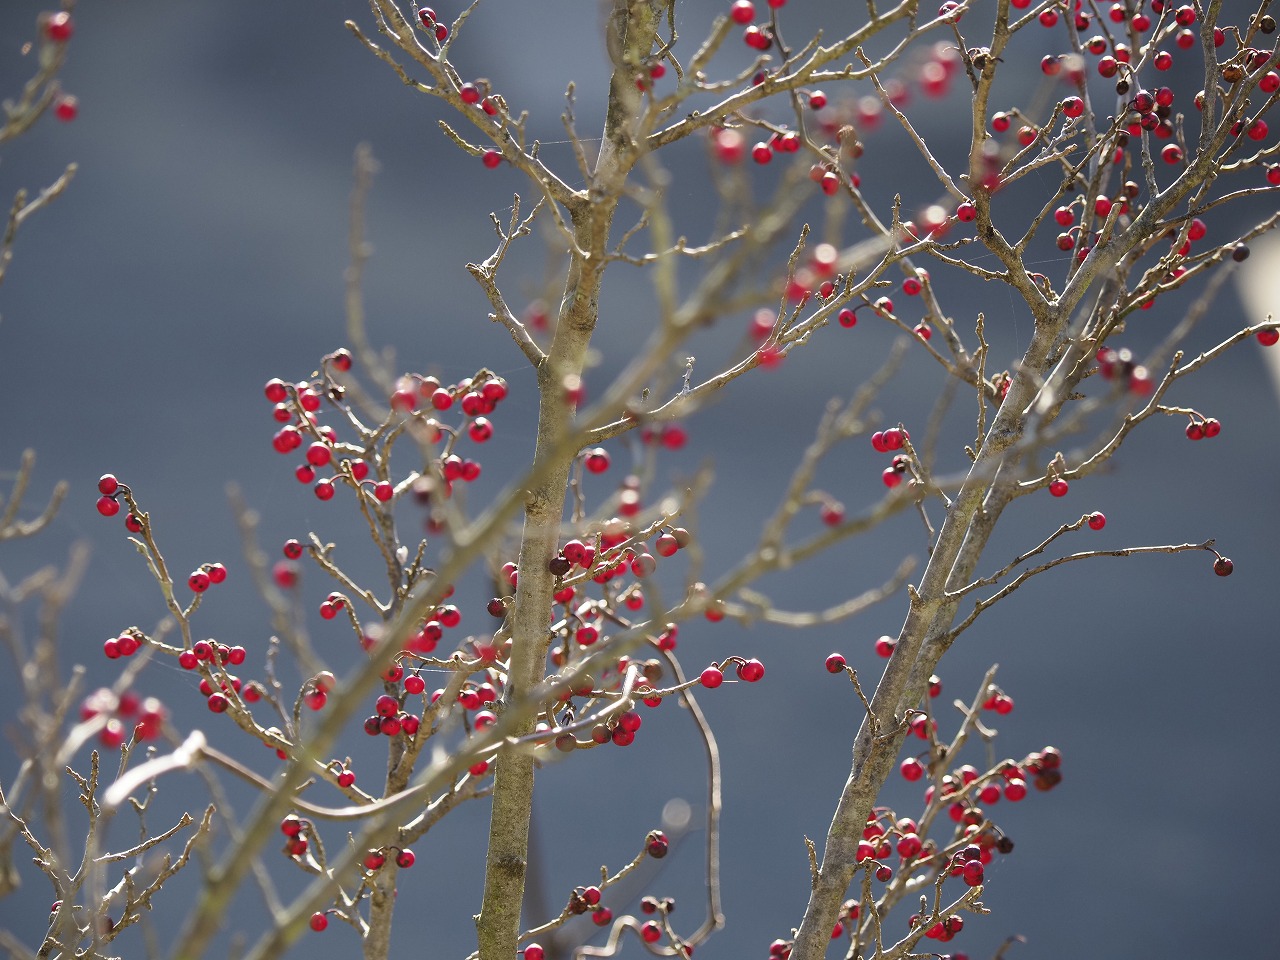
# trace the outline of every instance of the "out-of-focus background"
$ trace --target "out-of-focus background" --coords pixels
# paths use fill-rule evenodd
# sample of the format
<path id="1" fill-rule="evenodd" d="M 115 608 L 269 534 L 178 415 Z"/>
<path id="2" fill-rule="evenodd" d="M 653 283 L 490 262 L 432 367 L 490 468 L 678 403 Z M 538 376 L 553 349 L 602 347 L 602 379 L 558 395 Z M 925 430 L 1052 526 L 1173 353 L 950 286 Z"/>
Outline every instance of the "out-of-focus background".
<path id="1" fill-rule="evenodd" d="M 376 32 L 359 0 L 197 4 L 82 2 L 63 86 L 81 99 L 75 123 L 44 122 L 0 155 L 0 194 L 46 185 L 72 160 L 80 170 L 66 195 L 23 226 L 0 298 L 0 470 L 13 471 L 24 447 L 37 449 L 36 491 L 68 479 L 72 493 L 52 527 L 35 540 L 0 544 L 0 568 L 10 581 L 87 543 L 93 563 L 61 626 L 63 664 L 86 663 L 90 688 L 117 675 L 100 643 L 130 624 L 152 630 L 164 607 L 120 524 L 94 512 L 96 477 L 113 471 L 137 491 L 175 571 L 221 559 L 232 572 L 198 612 L 198 632 L 247 647 L 258 671 L 270 627 L 246 575 L 225 489 L 231 480 L 261 517 L 262 541 L 274 557 L 282 540 L 316 531 L 359 571 L 378 569 L 348 497 L 320 504 L 269 445 L 275 427 L 260 389 L 267 378 L 301 379 L 344 342 L 343 290 L 353 149 L 368 141 L 382 165 L 367 208 L 372 255 L 365 286 L 371 339 L 394 347 L 397 367 L 459 379 L 486 365 L 511 382 L 471 502 L 483 505 L 530 457 L 536 396 L 530 371 L 462 265 L 487 257 L 495 241 L 487 215 L 532 192 L 508 167 L 491 172 L 443 138 L 436 103 L 409 90 L 342 27 L 347 17 Z M 1277 496 L 1276 400 L 1256 344 L 1246 343 L 1169 397 L 1223 421 L 1221 436 L 1192 444 L 1178 418 L 1160 418 L 1137 431 L 1106 470 L 1073 485 L 1067 498 L 1028 497 L 1009 509 L 982 568 L 993 570 L 1083 513 L 1105 511 L 1107 528 L 1064 541 L 1064 550 L 1216 540 L 1237 571 L 1220 580 L 1202 553 L 1077 563 L 1030 582 L 966 633 L 943 663 L 944 699 L 969 698 L 990 662 L 1017 708 L 999 723 L 994 760 L 1053 744 L 1063 750 L 1065 780 L 1055 791 L 992 810 L 1017 847 L 988 870 L 987 918 L 973 918 L 949 949 L 987 957 L 1010 935 L 1026 937 L 1007 956 L 1065 960 L 1081 956 L 1249 955 L 1274 936 L 1260 903 L 1280 848 L 1266 805 L 1280 787 L 1273 758 Z M 822 843 L 861 710 L 847 683 L 822 670 L 827 653 L 840 649 L 866 677 L 878 672 L 874 638 L 897 632 L 905 610 L 901 596 L 848 623 L 799 633 L 768 626 L 688 624 L 679 650 L 689 670 L 734 653 L 762 658 L 769 672 L 760 685 L 729 685 L 700 698 L 719 738 L 725 781 L 723 873 L 727 929 L 697 951 L 705 959 L 760 956 L 800 919 L 809 886 L 804 836 Z M 536 814 L 535 897 L 554 913 L 572 888 L 626 862 L 674 797 L 690 804 L 693 827 L 658 872 L 640 877 L 632 892 L 677 897 L 676 930 L 699 924 L 705 771 L 689 718 L 673 705 L 649 713 L 634 747 L 593 750 L 544 771 Z M 866 316 L 855 329 L 826 328 L 776 370 L 741 378 L 686 423 L 689 446 L 659 460 L 659 480 L 670 483 L 713 461 L 719 484 L 694 517 L 711 580 L 749 550 L 830 397 L 847 396 L 883 362 L 896 332 Z M 453 53 L 463 76 L 486 76 L 529 121 L 568 180 L 576 176 L 559 117 L 572 79 L 583 136 L 600 128 L 606 72 L 600 6 L 583 0 L 489 1 L 476 8 Z M 458 958 L 473 950 L 488 810 L 475 802 L 417 845 L 418 865 L 401 876 L 396 955 Z M 907 517 L 761 587 L 787 610 L 824 608 L 881 582 L 925 541 L 918 519 Z M 1031 322 L 1003 286 L 984 286 L 927 262 L 944 305 L 970 342 L 974 315 L 983 310 L 997 370 L 1030 338 Z M 885 219 L 895 191 L 910 214 L 938 198 L 940 187 L 890 122 L 868 136 L 858 171 Z M 643 273 L 621 265 L 608 285 L 589 389 L 598 395 L 654 318 Z M 180 732 L 197 725 L 268 773 L 274 762 L 206 710 L 191 675 L 157 661 L 137 686 L 166 700 Z M 692 242 L 704 242 L 717 204 L 701 142 L 673 150 L 671 202 Z M 937 366 L 916 349 L 876 406 L 884 421 L 922 431 L 941 382 Z M 831 458 L 819 480 L 854 513 L 880 497 L 882 458 L 861 438 Z M 908 110 L 946 164 L 968 153 L 964 80 L 943 99 L 914 98 Z M 39 4 L 10 0 L 0 10 L 0 89 L 12 96 L 33 69 L 19 48 L 33 37 Z M 4 924 L 26 944 L 38 944 L 52 892 L 29 866 L 23 887 L 3 904 Z M 301 587 L 317 647 L 340 676 L 355 661 L 351 636 L 314 613 L 331 586 L 313 571 Z M 1204 349 L 1273 308 L 1274 293 L 1242 304 L 1226 286 L 1188 347 Z M 749 314 L 726 316 L 691 345 L 699 380 L 741 349 Z M 531 238 L 504 279 L 509 300 L 520 306 L 543 293 L 547 252 Z M 1180 291 L 1131 321 L 1127 337 L 1141 356 L 1195 299 Z M 1047 172 L 1011 191 L 1000 212 L 1013 236 L 1057 181 Z M 940 450 L 940 467 L 958 470 L 973 436 L 972 400 L 962 394 Z M 159 896 L 153 919 L 159 944 L 172 942 L 192 893 L 190 876 Z M 1051 104 L 1059 95 L 1035 69 L 1008 65 L 1007 104 Z M 1211 240 L 1232 239 L 1275 207 L 1267 194 L 1210 218 Z M 163 780 L 153 823 L 203 805 L 198 777 Z M 458 588 L 464 630 L 493 629 L 483 609 L 490 590 L 479 575 Z M 356 731 L 344 744 L 364 785 L 377 782 L 383 745 Z M 356 941 L 338 924 L 295 948 L 313 958 L 351 956 Z M 723 3 L 681 3 L 681 43 L 696 44 Z M 253 934 L 262 922 L 260 897 L 248 888 L 227 915 L 227 930 Z M 1062 36 L 1035 27 L 1020 46 L 1027 65 L 1058 49 Z M 635 453 L 618 442 L 612 472 L 589 482 L 588 497 L 606 497 Z M 808 37 L 819 15 L 798 0 L 785 9 L 789 40 Z M 883 799 L 905 817 L 919 812 L 919 791 L 895 779 Z M 16 731 L 6 710 L 0 779 L 14 775 Z M 716 75 L 742 68 L 749 51 L 731 37 Z M 1181 109 L 1199 86 L 1189 63 L 1177 75 Z M 827 37 L 853 25 L 861 10 L 830 12 Z M 766 195 L 781 161 L 745 174 Z M 1060 278 L 1064 256 L 1047 244 L 1042 271 Z M 130 843 L 137 828 L 122 815 L 110 839 Z M 919 305 L 892 290 L 903 318 L 919 319 Z M 988 3 L 965 18 L 974 46 Z M 228 783 L 234 805 L 248 811 L 253 794 Z M 851 215 L 839 238 L 849 244 L 864 236 Z M 283 891 L 303 886 L 279 856 Z M 0 677 L 3 703 L 18 695 L 7 670 Z M 143 955 L 133 932 L 118 952 Z"/>

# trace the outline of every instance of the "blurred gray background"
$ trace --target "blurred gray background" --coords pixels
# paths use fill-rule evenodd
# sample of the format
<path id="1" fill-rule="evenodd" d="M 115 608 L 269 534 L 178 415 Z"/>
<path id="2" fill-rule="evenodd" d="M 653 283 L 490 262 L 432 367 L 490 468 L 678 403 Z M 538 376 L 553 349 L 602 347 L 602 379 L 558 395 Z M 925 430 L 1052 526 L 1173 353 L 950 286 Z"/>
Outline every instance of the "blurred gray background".
<path id="1" fill-rule="evenodd" d="M 199 611 L 197 631 L 250 649 L 244 676 L 261 667 L 267 612 L 248 582 L 224 489 L 233 480 L 260 514 L 266 548 L 313 530 L 376 571 L 349 499 L 320 504 L 269 446 L 274 425 L 260 388 L 269 377 L 301 378 L 344 341 L 342 303 L 353 148 L 368 141 L 382 164 L 370 201 L 367 300 L 372 340 L 395 347 L 399 367 L 457 379 L 487 365 L 511 381 L 472 501 L 481 505 L 529 458 L 536 396 L 528 367 L 462 267 L 493 249 L 488 214 L 531 190 L 507 167 L 491 172 L 450 145 L 435 126 L 441 108 L 406 88 L 341 26 L 348 17 L 375 31 L 359 0 L 197 4 L 104 0 L 81 3 L 64 84 L 82 103 L 74 124 L 45 121 L 0 156 L 0 196 L 49 183 L 73 159 L 81 169 L 66 196 L 24 226 L 0 299 L 0 470 L 12 471 L 24 447 L 39 451 L 36 491 L 67 478 L 72 494 L 50 530 L 34 540 L 0 545 L 0 567 L 11 580 L 87 542 L 93 565 L 62 626 L 64 664 L 86 662 L 92 686 L 115 677 L 100 642 L 132 623 L 151 629 L 164 607 L 119 524 L 95 514 L 95 479 L 109 470 L 134 486 L 176 571 L 222 559 L 232 576 Z M 1177 420 L 1161 418 L 1136 433 L 1107 471 L 1073 484 L 1067 498 L 1029 497 L 1010 507 L 982 568 L 994 570 L 1083 512 L 1105 511 L 1107 529 L 1077 534 L 1063 549 L 1216 540 L 1237 571 L 1219 580 L 1201 553 L 1079 563 L 1033 581 L 971 628 L 943 663 L 944 699 L 967 698 L 990 662 L 1017 704 L 994 747 L 997 760 L 1054 743 L 1064 752 L 1065 781 L 1053 792 L 992 811 L 1018 848 L 988 869 L 987 918 L 973 918 L 948 948 L 982 958 L 1013 934 L 1027 938 L 1008 957 L 1255 955 L 1272 931 L 1259 899 L 1280 847 L 1266 804 L 1278 789 L 1273 734 L 1277 496 L 1276 402 L 1251 342 L 1170 396 L 1223 421 L 1222 436 L 1192 445 Z M 861 712 L 848 684 L 821 669 L 833 649 L 873 676 L 875 636 L 898 631 L 905 607 L 900 596 L 855 621 L 812 632 L 692 623 L 680 635 L 687 670 L 737 652 L 766 662 L 764 683 L 726 687 L 700 698 L 719 737 L 725 776 L 723 863 L 727 929 L 697 951 L 700 958 L 760 957 L 800 919 L 809 886 L 804 836 L 822 842 Z M 866 317 L 854 330 L 826 329 L 776 371 L 742 378 L 687 423 L 690 445 L 659 464 L 665 482 L 714 461 L 720 485 L 696 516 L 711 580 L 749 549 L 829 398 L 848 394 L 882 363 L 895 334 Z M 586 752 L 541 774 L 534 871 L 548 911 L 558 911 L 570 889 L 626 862 L 675 796 L 702 812 L 705 774 L 689 719 L 670 705 L 649 713 L 634 747 Z M 583 135 L 599 129 L 605 73 L 599 6 L 580 0 L 481 4 L 454 52 L 463 76 L 487 76 L 547 141 L 560 141 L 564 85 L 576 80 Z M 395 955 L 458 958 L 473 950 L 488 811 L 474 803 L 417 846 L 418 866 L 402 875 Z M 918 521 L 908 516 L 762 587 L 788 610 L 828 606 L 878 583 L 925 542 Z M 928 263 L 945 306 L 971 341 L 972 316 L 985 310 L 995 369 L 1010 363 L 1032 326 L 1003 287 L 986 289 Z M 610 281 L 589 388 L 598 395 L 652 322 L 643 275 L 620 267 Z M 895 191 L 910 213 L 940 194 L 900 132 L 886 126 L 869 138 L 858 170 L 884 216 Z M 266 773 L 271 760 L 206 711 L 190 675 L 156 662 L 138 688 L 164 698 L 180 731 L 197 724 Z M 635 892 L 677 897 L 676 929 L 690 931 L 701 921 L 701 834 L 695 829 Z M 704 241 L 715 204 L 700 143 L 674 150 L 672 201 L 692 241 Z M 819 481 L 855 513 L 879 497 L 882 461 L 861 438 L 832 456 Z M 916 350 L 878 405 L 884 419 L 921 429 L 940 384 L 937 366 Z M 910 107 L 945 163 L 967 151 L 965 91 Z M 0 81 L 10 96 L 30 72 L 17 50 L 32 36 L 39 4 L 8 0 L 0 8 Z M 30 868 L 23 888 L 3 904 L 4 925 L 36 945 L 52 893 Z M 313 573 L 303 585 L 314 640 L 339 674 L 352 664 L 350 638 L 313 614 L 330 586 Z M 740 349 L 749 315 L 726 318 L 691 345 L 701 378 Z M 529 240 L 505 278 L 509 299 L 519 305 L 542 292 L 546 252 Z M 1126 343 L 1149 349 L 1194 297 L 1183 291 L 1135 319 Z M 1246 313 L 1232 294 L 1221 296 L 1189 347 L 1200 350 L 1260 316 Z M 942 467 L 960 469 L 973 434 L 970 398 L 962 396 L 940 454 Z M 170 942 L 193 892 L 190 875 L 160 896 L 154 919 L 161 944 Z M 155 821 L 203 805 L 200 780 L 173 776 L 163 783 Z M 356 939 L 337 924 L 303 939 L 295 955 L 351 957 Z M 1214 218 L 1211 238 L 1229 239 L 1275 207 L 1268 197 Z M 485 630 L 488 589 L 480 576 L 458 587 L 464 629 Z M 1053 183 L 1046 175 L 1002 200 L 1012 235 Z M 363 786 L 377 781 L 382 744 L 355 732 L 347 743 Z M 683 3 L 678 28 L 695 44 L 722 3 Z M 247 889 L 226 922 L 252 939 L 262 922 L 258 895 Z M 895 780 L 883 798 L 905 816 L 918 814 L 919 791 Z M 628 444 L 614 443 L 615 469 L 588 489 L 604 497 L 629 463 Z M 791 40 L 807 35 L 814 13 L 798 2 L 786 8 Z M 1030 64 L 1062 38 L 1038 29 L 1023 48 Z M 1041 77 L 1008 69 L 1007 102 Z M 721 73 L 746 63 L 746 47 L 730 38 Z M 11 778 L 16 762 L 7 718 L 0 777 Z M 777 179 L 776 164 L 747 174 L 763 191 Z M 547 148 L 571 177 L 573 164 L 562 142 Z M 280 868 L 282 891 L 299 891 L 304 878 Z M 1061 254 L 1046 248 L 1044 271 L 1061 276 Z M 233 803 L 246 812 L 255 798 L 229 783 Z M 918 319 L 919 306 L 894 292 L 904 318 Z M 143 955 L 134 931 L 117 952 Z M 121 821 L 112 837 L 130 843 L 135 827 Z M 0 673 L 0 696 L 16 696 L 10 677 Z M 844 240 L 862 237 L 851 217 Z"/>

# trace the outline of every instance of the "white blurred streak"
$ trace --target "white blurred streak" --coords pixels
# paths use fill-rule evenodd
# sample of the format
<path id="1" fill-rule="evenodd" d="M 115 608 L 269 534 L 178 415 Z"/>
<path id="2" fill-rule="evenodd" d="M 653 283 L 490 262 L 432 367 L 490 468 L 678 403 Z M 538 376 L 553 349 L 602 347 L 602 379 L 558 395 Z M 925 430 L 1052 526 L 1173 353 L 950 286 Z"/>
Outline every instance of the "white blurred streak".
<path id="1" fill-rule="evenodd" d="M 1280 236 L 1266 235 L 1250 242 L 1250 257 L 1241 266 L 1237 274 L 1240 290 L 1248 312 L 1245 323 L 1252 324 L 1260 322 L 1269 317 L 1280 317 Z M 1279 398 L 1280 396 L 1280 344 L 1272 347 L 1260 349 L 1270 373 Z"/>

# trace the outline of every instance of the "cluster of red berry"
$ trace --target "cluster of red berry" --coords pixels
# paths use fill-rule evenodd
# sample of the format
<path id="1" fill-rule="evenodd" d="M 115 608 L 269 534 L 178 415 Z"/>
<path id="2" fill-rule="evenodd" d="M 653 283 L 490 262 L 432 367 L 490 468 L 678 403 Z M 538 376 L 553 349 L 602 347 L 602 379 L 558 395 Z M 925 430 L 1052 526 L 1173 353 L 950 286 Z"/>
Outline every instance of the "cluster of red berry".
<path id="1" fill-rule="evenodd" d="M 167 710 L 156 697 L 143 697 L 130 690 L 118 694 L 107 688 L 100 688 L 84 698 L 80 705 L 79 716 L 81 722 L 101 723 L 98 738 L 100 743 L 110 749 L 119 748 L 131 735 L 136 742 L 159 738 L 167 717 Z"/>

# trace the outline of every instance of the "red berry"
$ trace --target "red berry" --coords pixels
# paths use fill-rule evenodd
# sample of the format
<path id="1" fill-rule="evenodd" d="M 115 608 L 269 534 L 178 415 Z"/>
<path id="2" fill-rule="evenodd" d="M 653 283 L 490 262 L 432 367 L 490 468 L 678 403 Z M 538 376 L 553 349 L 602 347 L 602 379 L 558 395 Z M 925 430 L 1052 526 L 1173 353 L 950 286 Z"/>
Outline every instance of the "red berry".
<path id="1" fill-rule="evenodd" d="M 73 95 L 67 94 L 63 94 L 54 102 L 54 111 L 56 118 L 63 122 L 69 122 L 75 119 L 78 114 L 78 99 Z"/>
<path id="2" fill-rule="evenodd" d="M 710 689 L 714 689 L 722 684 L 724 677 L 723 672 L 714 664 L 703 670 L 700 676 L 700 682 L 702 686 Z"/>
<path id="3" fill-rule="evenodd" d="M 753 3 L 749 0 L 736 0 L 731 7 L 730 14 L 731 19 L 737 24 L 744 25 L 752 23 L 755 17 L 755 11 Z"/>
<path id="4" fill-rule="evenodd" d="M 323 501 L 327 501 L 333 498 L 335 491 L 334 484 L 329 480 L 321 480 L 314 485 L 314 492 L 317 498 Z"/>
<path id="5" fill-rule="evenodd" d="M 1233 572 L 1234 566 L 1233 561 L 1228 558 L 1219 556 L 1215 561 L 1213 565 L 1213 569 L 1215 574 L 1221 577 L 1229 576 Z"/>
<path id="6" fill-rule="evenodd" d="M 293 562 L 282 560 L 274 564 L 272 570 L 272 579 L 276 586 L 282 589 L 290 589 L 297 586 L 299 576 L 297 567 Z"/>
<path id="7" fill-rule="evenodd" d="M 1280 329 L 1260 330 L 1256 336 L 1259 343 L 1264 346 L 1272 346 L 1280 341 Z"/>
<path id="8" fill-rule="evenodd" d="M 63 11 L 58 11 L 47 16 L 43 21 L 43 27 L 46 37 L 51 41 L 59 43 L 65 42 L 71 38 L 74 30 L 74 24 L 70 13 Z"/>
<path id="9" fill-rule="evenodd" d="M 309 925 L 312 930 L 318 932 L 325 930 L 328 925 L 328 919 L 325 913 L 321 912 L 317 912 L 312 914 L 309 921 Z"/>
<path id="10" fill-rule="evenodd" d="M 1069 486 L 1067 481 L 1059 477 L 1054 479 L 1049 485 L 1049 491 L 1052 496 L 1057 497 L 1065 496 L 1068 491 Z"/>
<path id="11" fill-rule="evenodd" d="M 313 466 L 323 466 L 327 464 L 331 461 L 331 450 L 328 445 L 320 441 L 316 441 L 309 445 L 305 455 L 307 462 Z"/>
<path id="12" fill-rule="evenodd" d="M 524 960 L 544 960 L 545 955 L 544 950 L 541 946 L 536 943 L 529 943 L 523 950 Z"/>
<path id="13" fill-rule="evenodd" d="M 902 776 L 910 782 L 914 782 L 918 780 L 923 776 L 925 769 L 921 761 L 915 758 L 906 758 L 901 764 L 899 769 Z"/>
<path id="14" fill-rule="evenodd" d="M 962 875 L 964 882 L 970 887 L 982 885 L 984 877 L 984 871 L 983 866 L 980 860 L 971 860 L 964 865 Z"/>
<path id="15" fill-rule="evenodd" d="M 96 503 L 96 509 L 103 517 L 111 517 L 117 514 L 120 509 L 120 503 L 110 496 L 101 496 Z"/>
<path id="16" fill-rule="evenodd" d="M 845 509 L 843 505 L 837 502 L 824 503 L 820 510 L 820 517 L 823 523 L 828 526 L 837 526 L 844 520 L 845 514 Z"/>
<path id="17" fill-rule="evenodd" d="M 1103 529 L 1106 523 L 1106 516 L 1100 512 L 1093 512 L 1088 519 L 1088 524 L 1091 529 L 1095 530 L 1099 530 Z"/>
<path id="18" fill-rule="evenodd" d="M 763 664 L 758 659 L 750 659 L 738 665 L 736 669 L 737 676 L 742 680 L 746 682 L 753 683 L 758 681 L 763 678 L 765 671 Z"/>
<path id="19" fill-rule="evenodd" d="M 743 40 L 748 46 L 760 51 L 768 50 L 772 44 L 771 37 L 769 33 L 753 24 L 745 28 L 743 35 Z"/>
<path id="20" fill-rule="evenodd" d="M 832 653 L 826 658 L 825 665 L 826 670 L 832 674 L 843 672 L 846 665 L 846 660 L 840 653 Z"/>
<path id="21" fill-rule="evenodd" d="M 197 593 L 202 593 L 208 590 L 212 579 L 203 570 L 196 570 L 188 577 L 188 585 L 190 589 Z"/>
<path id="22" fill-rule="evenodd" d="M 610 465 L 610 459 L 607 451 L 602 448 L 595 448 L 588 452 L 584 459 L 584 464 L 588 472 L 595 474 L 601 473 L 607 470 Z"/>
<path id="23" fill-rule="evenodd" d="M 407 413 L 415 409 L 417 404 L 417 399 L 414 391 L 409 388 L 402 388 L 392 393 L 389 402 L 389 406 L 394 410 Z"/>

